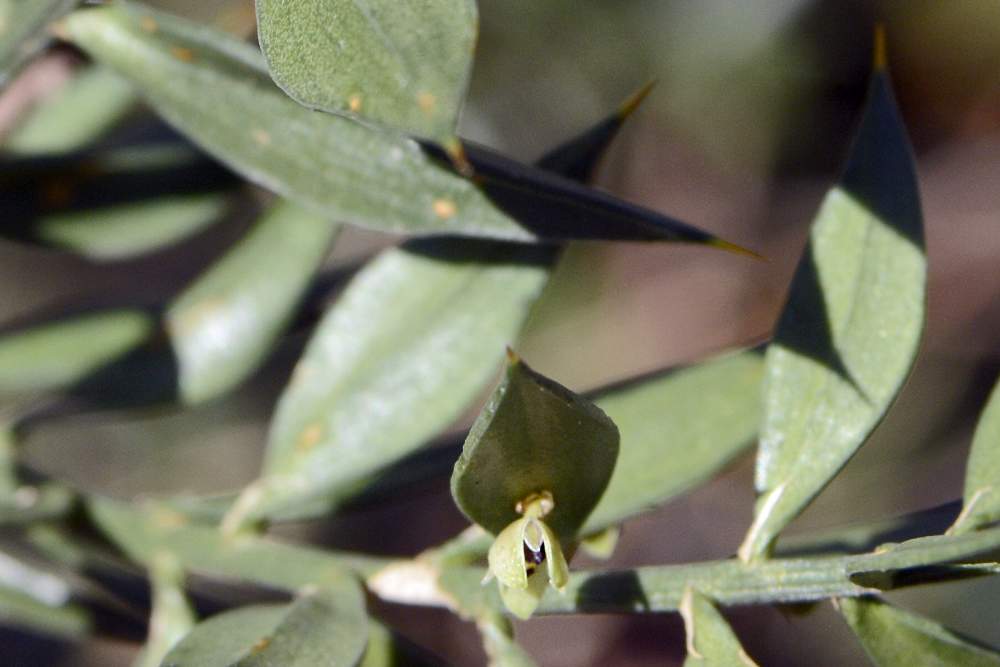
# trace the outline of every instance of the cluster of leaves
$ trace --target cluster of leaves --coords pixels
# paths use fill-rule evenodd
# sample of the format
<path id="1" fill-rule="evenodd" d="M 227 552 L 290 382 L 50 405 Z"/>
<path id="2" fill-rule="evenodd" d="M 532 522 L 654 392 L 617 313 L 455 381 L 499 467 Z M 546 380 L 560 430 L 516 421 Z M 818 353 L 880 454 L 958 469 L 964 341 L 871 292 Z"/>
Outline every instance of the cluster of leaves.
<path id="1" fill-rule="evenodd" d="M 221 32 L 129 2 L 77 9 L 67 1 L 0 0 L 0 67 L 5 78 L 56 34 L 94 61 L 5 141 L 3 234 L 22 241 L 58 246 L 100 261 L 138 255 L 170 244 L 219 219 L 253 184 L 275 195 L 268 209 L 216 263 L 167 304 L 105 308 L 27 324 L 0 334 L 0 388 L 7 400 L 0 449 L 0 512 L 5 552 L 0 557 L 0 619 L 70 637 L 134 621 L 112 582 L 135 577 L 138 563 L 153 585 L 144 666 L 438 664 L 367 614 L 363 589 L 392 602 L 446 607 L 478 624 L 488 656 L 496 665 L 528 665 L 505 614 L 680 611 L 686 623 L 690 664 L 752 664 L 717 606 L 833 600 L 876 664 L 895 665 L 932 655 L 946 664 L 1000 664 L 1000 656 L 881 600 L 881 591 L 922 582 L 990 575 L 1000 571 L 999 398 L 994 396 L 974 440 L 963 509 L 946 535 L 926 535 L 921 515 L 778 547 L 778 538 L 868 438 L 895 398 L 913 363 L 923 326 L 926 268 L 916 176 L 879 43 L 869 97 L 844 175 L 823 201 L 771 344 L 638 379 L 582 397 L 542 376 L 509 352 L 505 374 L 460 450 L 454 443 L 426 449 L 481 393 L 538 300 L 566 244 L 581 240 L 681 241 L 741 250 L 703 231 L 587 187 L 583 181 L 639 98 L 529 167 L 458 140 L 455 129 L 477 34 L 473 0 L 426 1 L 256 0 L 261 51 Z M 260 478 L 235 496 L 118 500 L 53 479 L 38 480 L 18 463 L 18 443 L 34 426 L 67 411 L 161 404 L 183 409 L 223 397 L 254 375 L 294 328 L 311 337 L 275 410 Z M 681 565 L 567 572 L 566 562 L 577 548 L 608 553 L 620 523 L 708 479 L 758 436 L 758 506 L 737 559 Z M 451 473 L 454 500 L 476 527 L 410 560 L 279 543 L 262 533 L 268 523 L 324 517 L 366 498 L 400 492 L 417 479 Z M 342 222 L 412 236 L 354 269 L 332 307 L 316 307 L 342 278 L 322 268 Z M 199 622 L 188 599 L 194 574 L 288 592 L 291 602 L 231 608 Z M 131 107 L 138 94 L 185 139 L 120 143 L 98 141 Z M 912 539 L 881 545 L 887 533 Z"/>

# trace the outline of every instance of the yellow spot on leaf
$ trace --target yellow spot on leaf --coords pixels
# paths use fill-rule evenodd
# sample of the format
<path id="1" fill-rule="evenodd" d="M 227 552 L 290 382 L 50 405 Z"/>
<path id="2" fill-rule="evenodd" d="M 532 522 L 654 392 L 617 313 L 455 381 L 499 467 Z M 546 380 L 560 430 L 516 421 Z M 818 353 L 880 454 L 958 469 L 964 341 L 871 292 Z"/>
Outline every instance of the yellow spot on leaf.
<path id="1" fill-rule="evenodd" d="M 256 143 L 262 146 L 269 146 L 272 140 L 270 134 L 264 130 L 257 128 L 252 131 L 252 137 Z"/>
<path id="2" fill-rule="evenodd" d="M 271 642 L 272 641 L 270 637 L 263 637 L 254 643 L 251 649 L 251 653 L 259 653 L 267 649 Z"/>
<path id="3" fill-rule="evenodd" d="M 362 105 L 362 99 L 360 95 L 356 94 L 349 97 L 348 104 L 351 112 L 356 113 L 360 112 Z"/>
<path id="4" fill-rule="evenodd" d="M 439 218 L 447 220 L 455 216 L 457 212 L 457 208 L 454 202 L 448 199 L 441 198 L 433 201 L 433 208 L 435 215 Z"/>
<path id="5" fill-rule="evenodd" d="M 152 17 L 148 16 L 144 16 L 140 21 L 140 27 L 146 32 L 151 34 L 157 32 L 158 28 L 158 24 Z"/>
<path id="6" fill-rule="evenodd" d="M 184 527 L 188 522 L 187 518 L 182 514 L 173 510 L 163 507 L 157 508 L 152 518 L 157 528 L 169 530 Z"/>
<path id="7" fill-rule="evenodd" d="M 171 47 L 170 52 L 174 57 L 183 62 L 190 63 L 195 60 L 195 54 L 192 49 L 185 47 L 178 47 Z"/>
<path id="8" fill-rule="evenodd" d="M 435 109 L 437 101 L 435 96 L 428 92 L 422 92 L 417 95 L 417 101 L 418 105 L 423 112 L 428 115 L 432 114 Z"/>
<path id="9" fill-rule="evenodd" d="M 313 448 L 319 442 L 323 435 L 322 426 L 319 424 L 312 424 L 303 431 L 297 443 L 297 449 L 301 452 L 307 452 Z"/>

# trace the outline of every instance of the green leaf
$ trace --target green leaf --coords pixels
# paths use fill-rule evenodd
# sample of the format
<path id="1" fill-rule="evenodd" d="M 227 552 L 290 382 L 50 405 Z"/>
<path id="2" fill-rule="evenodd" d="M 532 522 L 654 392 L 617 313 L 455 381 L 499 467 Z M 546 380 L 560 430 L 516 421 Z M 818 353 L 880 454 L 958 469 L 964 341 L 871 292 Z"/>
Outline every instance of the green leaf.
<path id="1" fill-rule="evenodd" d="M 256 0 L 259 41 L 274 80 L 294 99 L 310 108 L 372 120 L 444 144 L 455 143 L 455 127 L 464 98 L 477 36 L 478 20 L 475 0 L 296 0 Z"/>
<path id="2" fill-rule="evenodd" d="M 953 530 L 960 532 L 976 529 L 1000 520 L 1000 383 L 994 389 L 976 427 L 966 473 L 963 510 L 956 522 Z"/>
<path id="3" fill-rule="evenodd" d="M 622 436 L 617 464 L 608 487 L 597 506 L 584 524 L 583 534 L 593 533 L 660 504 L 706 481 L 752 443 L 759 424 L 760 387 L 763 365 L 762 356 L 755 352 L 741 352 L 633 381 L 596 393 L 591 399 L 615 422 Z"/>
<path id="4" fill-rule="evenodd" d="M 222 395 L 238 385 L 257 369 L 286 327 L 308 286 L 326 255 L 339 227 L 293 204 L 280 202 L 258 221 L 248 234 L 180 295 L 166 311 L 166 326 L 178 360 L 180 394 L 184 403 L 197 404 Z"/>
<path id="5" fill-rule="evenodd" d="M 43 100 L 16 127 L 2 142 L 3 151 L 19 155 L 42 155 L 63 154 L 83 149 L 110 129 L 136 104 L 137 97 L 133 87 L 123 78 L 109 69 L 99 66 L 87 66 L 77 72 L 67 84 L 52 96 Z"/>
<path id="6" fill-rule="evenodd" d="M 860 128 L 840 184 L 828 193 L 813 225 L 809 242 L 794 277 L 788 301 L 767 354 L 763 420 L 756 481 L 759 498 L 753 523 L 739 551 L 743 560 L 765 556 L 782 529 L 822 490 L 864 442 L 893 402 L 913 363 L 923 327 L 925 310 L 926 264 L 918 188 L 909 143 L 893 97 L 887 72 L 881 66 L 874 74 Z"/>
<path id="7" fill-rule="evenodd" d="M 485 615 L 477 621 L 477 626 L 482 637 L 483 645 L 489 661 L 489 667 L 535 667 L 535 663 L 519 644 L 514 639 L 513 627 L 507 618 L 499 614 L 492 613 Z"/>
<path id="8" fill-rule="evenodd" d="M 0 233 L 11 239 L 64 248 L 98 260 L 121 259 L 148 252 L 178 241 L 220 219 L 228 207 L 235 179 L 233 174 L 186 145 L 175 143 L 150 143 L 103 151 L 13 160 L 2 163 L 0 198 Z"/>
<path id="9" fill-rule="evenodd" d="M 358 584 L 346 579 L 341 582 L 305 592 L 291 605 L 279 607 L 260 605 L 223 613 L 198 625 L 163 661 L 163 667 L 265 667 L 272 664 L 287 667 L 353 667 L 361 658 L 367 644 L 368 632 L 363 597 Z"/>
<path id="10" fill-rule="evenodd" d="M 894 607 L 877 599 L 863 598 L 838 600 L 836 606 L 859 639 L 874 665 L 881 667 L 909 667 L 913 665 L 961 665 L 965 667 L 987 667 L 1000 665 L 1000 655 L 959 636 L 934 621 Z"/>
<path id="11" fill-rule="evenodd" d="M 368 624 L 369 635 L 364 657 L 357 667 L 441 667 L 444 663 L 417 647 L 374 619 L 369 619 Z"/>
<path id="12" fill-rule="evenodd" d="M 692 588 L 687 588 L 681 603 L 680 612 L 685 624 L 687 639 L 687 655 L 683 667 L 755 667 L 756 663 L 747 655 L 736 636 L 722 615 L 715 607 L 711 600 Z"/>
<path id="13" fill-rule="evenodd" d="M 167 653 L 195 626 L 196 618 L 185 596 L 184 589 L 185 579 L 183 569 L 177 558 L 168 552 L 162 552 L 155 555 L 150 562 L 150 575 L 153 597 L 148 639 L 139 657 L 134 663 L 134 667 L 159 667 Z"/>
<path id="14" fill-rule="evenodd" d="M 77 4 L 79 0 L 0 0 L 0 86 L 6 85 L 21 66 L 45 46 L 50 37 L 45 31 L 47 25 L 69 11 Z"/>
<path id="15" fill-rule="evenodd" d="M 419 241 L 385 251 L 358 273 L 320 324 L 281 399 L 271 427 L 268 450 L 260 482 L 248 490 L 230 516 L 228 527 L 267 517 L 305 516 L 327 511 L 352 494 L 372 474 L 420 446 L 458 418 L 494 373 L 504 345 L 514 340 L 547 279 L 554 250 L 547 248 L 483 242 Z"/>
<path id="16" fill-rule="evenodd" d="M 8 496 L 0 497 L 0 526 L 21 525 L 58 518 L 66 515 L 74 508 L 76 498 L 72 491 L 56 483 L 48 483 L 39 485 L 21 485 Z"/>
<path id="17" fill-rule="evenodd" d="M 69 639 L 85 637 L 90 629 L 90 620 L 84 610 L 74 605 L 49 605 L 19 591 L 0 585 L 0 625 L 12 626 Z"/>
<path id="18" fill-rule="evenodd" d="M 147 340 L 155 329 L 155 320 L 143 311 L 122 309 L 97 312 L 8 331 L 0 336 L 0 394 L 23 394 L 64 389 L 80 382 L 100 368 L 121 357 Z"/>
<path id="19" fill-rule="evenodd" d="M 136 85 L 167 120 L 215 156 L 251 180 L 332 219 L 390 232 L 479 236 L 503 240 L 568 239 L 678 240 L 739 249 L 682 223 L 548 173 L 500 158 L 491 158 L 486 165 L 472 161 L 478 176 L 488 184 L 490 197 L 411 141 L 336 115 L 313 113 L 295 103 L 272 84 L 259 52 L 234 38 L 162 13 L 125 2 L 79 11 L 66 18 L 67 36 L 97 60 L 116 69 Z M 503 202 L 504 212 L 497 208 L 493 199 Z"/>
<path id="20" fill-rule="evenodd" d="M 195 523 L 183 515 L 162 505 L 149 503 L 138 506 L 106 499 L 90 498 L 87 506 L 90 515 L 103 532 L 132 559 L 146 564 L 158 553 L 165 551 L 177 556 L 186 571 L 213 576 L 250 581 L 293 592 L 307 585 L 322 585 L 343 577 L 348 570 L 364 574 L 375 571 L 385 564 L 385 559 L 342 554 L 332 551 L 296 546 L 250 536 L 231 538 L 224 537 L 216 526 Z"/>
<path id="21" fill-rule="evenodd" d="M 465 442 L 461 456 L 456 463 L 451 482 L 452 494 L 459 507 L 471 521 L 497 535 L 520 518 L 516 506 L 532 495 L 548 492 L 554 501 L 554 508 L 543 518 L 563 540 L 573 538 L 608 486 L 619 450 L 619 433 L 613 422 L 595 405 L 529 368 L 522 360 L 510 353 L 504 377 L 477 419 Z"/>

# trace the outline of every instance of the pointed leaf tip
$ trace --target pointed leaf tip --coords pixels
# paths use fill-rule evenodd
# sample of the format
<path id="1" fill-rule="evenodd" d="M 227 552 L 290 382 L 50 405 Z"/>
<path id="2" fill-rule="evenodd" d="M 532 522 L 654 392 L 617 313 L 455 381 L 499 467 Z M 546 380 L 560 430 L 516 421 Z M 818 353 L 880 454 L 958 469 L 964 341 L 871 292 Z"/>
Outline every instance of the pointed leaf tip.
<path id="1" fill-rule="evenodd" d="M 873 70 L 876 72 L 884 72 L 887 68 L 887 57 L 886 34 L 884 23 L 879 22 L 874 26 L 873 45 Z"/>
<path id="2" fill-rule="evenodd" d="M 717 248 L 728 252 L 753 258 L 754 259 L 766 262 L 770 261 L 768 258 L 752 250 L 719 238 L 712 237 L 705 242 L 708 246 Z"/>
<path id="3" fill-rule="evenodd" d="M 622 103 L 616 115 L 622 121 L 628 118 L 644 101 L 659 81 L 656 79 L 652 79 L 631 95 Z"/>

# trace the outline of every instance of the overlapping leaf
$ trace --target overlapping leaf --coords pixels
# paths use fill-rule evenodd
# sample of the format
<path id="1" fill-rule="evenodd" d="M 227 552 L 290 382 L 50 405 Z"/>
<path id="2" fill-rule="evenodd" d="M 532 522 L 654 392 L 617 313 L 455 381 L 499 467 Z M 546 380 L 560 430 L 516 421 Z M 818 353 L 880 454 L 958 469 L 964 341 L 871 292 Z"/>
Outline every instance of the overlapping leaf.
<path id="1" fill-rule="evenodd" d="M 0 87 L 6 84 L 12 75 L 32 56 L 45 45 L 49 38 L 45 30 L 46 26 L 78 4 L 79 0 L 0 0 Z"/>
<path id="2" fill-rule="evenodd" d="M 195 404 L 219 396 L 236 386 L 256 370 L 284 329 L 327 252 L 339 226 L 295 205 L 281 202 L 257 222 L 253 229 L 171 304 L 166 314 L 166 325 L 178 359 L 180 395 L 184 403 Z"/>
<path id="3" fill-rule="evenodd" d="M 913 665 L 961 665 L 965 667 L 995 667 L 1000 665 L 1000 654 L 959 636 L 936 622 L 892 606 L 877 599 L 869 598 L 837 600 L 837 607 L 861 642 L 875 667 L 909 667 Z"/>
<path id="4" fill-rule="evenodd" d="M 677 240 L 733 247 L 702 231 L 552 175 L 510 161 L 496 160 L 481 175 L 491 183 L 490 197 L 410 141 L 339 116 L 313 113 L 292 101 L 271 83 L 258 51 L 225 35 L 125 1 L 110 6 L 78 11 L 66 19 L 67 36 L 100 61 L 118 70 L 137 86 L 168 121 L 246 177 L 328 217 L 380 230 L 413 234 L 451 234 L 489 237 L 502 240 L 573 239 Z"/>
<path id="5" fill-rule="evenodd" d="M 289 606 L 252 606 L 218 615 L 197 626 L 163 661 L 163 667 L 265 667 L 269 665 L 288 667 L 354 667 L 362 657 L 368 639 L 367 622 L 360 586 L 349 580 L 305 592 Z"/>
<path id="6" fill-rule="evenodd" d="M 716 608 L 712 601 L 694 589 L 690 587 L 684 594 L 680 610 L 685 624 L 687 639 L 687 655 L 683 667 L 755 667 L 756 663 L 747 655 L 736 636 L 723 616 Z"/>
<path id="7" fill-rule="evenodd" d="M 974 436 L 966 474 L 963 511 L 956 522 L 954 529 L 960 532 L 980 527 L 1000 520 L 1000 383 L 994 389 L 985 408 L 980 417 Z"/>
<path id="8" fill-rule="evenodd" d="M 465 92 L 478 30 L 477 8 L 474 0 L 298 0 L 257 0 L 258 36 L 273 79 L 292 97 L 308 107 L 367 119 L 444 144 L 454 144 L 456 123 Z"/>
<path id="9" fill-rule="evenodd" d="M 269 434 L 269 447 L 261 481 L 245 494 L 230 520 L 315 514 L 333 507 L 369 475 L 421 445 L 456 419 L 494 373 L 504 346 L 515 339 L 536 298 L 546 283 L 554 249 L 472 241 L 464 243 L 419 241 L 384 252 L 358 274 L 320 324 L 280 402 Z"/>
<path id="10" fill-rule="evenodd" d="M 767 354 L 763 420 L 756 481 L 759 494 L 754 521 L 739 552 L 743 559 L 765 555 L 781 530 L 807 506 L 858 449 L 887 411 L 913 364 L 924 323 L 926 270 L 919 196 L 910 147 L 894 101 L 882 54 L 878 59 L 863 117 L 845 172 L 838 186 L 829 192 L 812 227 L 810 239 L 793 280 L 788 301 Z"/>

